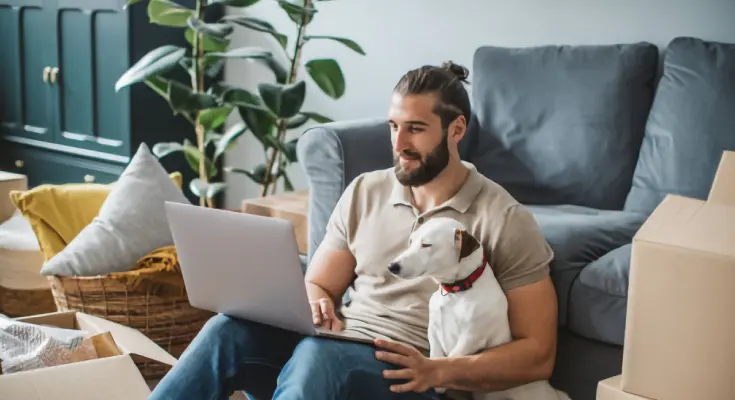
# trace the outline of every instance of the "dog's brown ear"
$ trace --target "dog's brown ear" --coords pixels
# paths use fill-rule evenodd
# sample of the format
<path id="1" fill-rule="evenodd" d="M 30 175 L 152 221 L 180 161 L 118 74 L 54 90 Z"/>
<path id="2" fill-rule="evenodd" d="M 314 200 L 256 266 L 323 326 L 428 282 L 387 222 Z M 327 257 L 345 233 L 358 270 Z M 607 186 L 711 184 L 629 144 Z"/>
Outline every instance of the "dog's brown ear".
<path id="1" fill-rule="evenodd" d="M 480 242 L 476 239 L 469 233 L 465 230 L 455 229 L 455 241 L 458 245 L 460 249 L 459 261 L 471 254 L 480 247 Z"/>

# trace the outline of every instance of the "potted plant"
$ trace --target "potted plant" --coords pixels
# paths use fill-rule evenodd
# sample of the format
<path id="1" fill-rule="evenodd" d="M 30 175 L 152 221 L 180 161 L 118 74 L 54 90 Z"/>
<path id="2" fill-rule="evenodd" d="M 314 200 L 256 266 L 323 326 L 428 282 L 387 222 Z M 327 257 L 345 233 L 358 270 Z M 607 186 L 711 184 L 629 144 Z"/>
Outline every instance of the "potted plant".
<path id="1" fill-rule="evenodd" d="M 345 93 L 345 80 L 339 63 L 331 58 L 320 58 L 302 61 L 302 49 L 313 40 L 332 40 L 364 55 L 363 49 L 352 40 L 343 37 L 307 34 L 307 28 L 318 12 L 313 0 L 290 1 L 284 0 L 263 0 L 276 2 L 294 24 L 296 38 L 290 47 L 288 36 L 276 30 L 269 22 L 239 13 L 223 16 L 214 21 L 207 21 L 205 14 L 208 7 L 227 6 L 241 10 L 252 6 L 261 0 L 196 0 L 193 10 L 172 0 L 128 0 L 125 8 L 147 1 L 147 12 L 151 23 L 181 29 L 190 47 L 163 45 L 147 53 L 118 79 L 116 90 L 135 84 L 143 83 L 166 100 L 175 114 L 180 115 L 191 123 L 196 134 L 196 144 L 189 141 L 157 143 L 152 150 L 160 158 L 182 151 L 190 166 L 198 175 L 188 187 L 200 200 L 200 204 L 212 207 L 212 198 L 226 188 L 226 183 L 213 180 L 218 172 L 215 165 L 240 136 L 249 131 L 260 142 L 266 155 L 266 161 L 251 170 L 225 168 L 230 172 L 243 174 L 261 186 L 261 197 L 274 191 L 280 179 L 286 191 L 294 189 L 285 169 L 292 163 L 297 162 L 296 145 L 298 139 L 286 140 L 287 130 L 299 128 L 310 121 L 325 123 L 332 120 L 316 111 L 303 109 L 307 82 L 298 76 L 302 66 L 312 81 L 328 96 L 338 100 Z M 258 83 L 256 92 L 207 79 L 219 74 L 228 59 L 244 59 L 265 64 L 272 73 L 272 81 Z M 255 47 L 229 48 L 231 35 L 239 28 L 270 34 L 279 44 L 278 48 L 289 62 L 285 66 L 271 50 Z M 240 121 L 223 132 L 224 123 L 233 111 L 239 113 Z M 171 76 L 170 71 L 182 67 L 189 79 L 182 81 Z"/>

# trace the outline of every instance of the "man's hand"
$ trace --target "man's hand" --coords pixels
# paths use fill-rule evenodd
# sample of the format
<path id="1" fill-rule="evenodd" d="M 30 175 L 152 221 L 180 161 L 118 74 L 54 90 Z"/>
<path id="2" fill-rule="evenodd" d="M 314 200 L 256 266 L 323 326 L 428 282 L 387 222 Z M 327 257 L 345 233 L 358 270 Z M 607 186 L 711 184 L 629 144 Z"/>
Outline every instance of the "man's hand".
<path id="1" fill-rule="evenodd" d="M 310 300 L 310 303 L 312 314 L 314 324 L 323 328 L 335 331 L 341 331 L 344 327 L 343 323 L 336 315 L 333 301 L 328 297 L 321 297 L 314 300 Z"/>
<path id="2" fill-rule="evenodd" d="M 377 348 L 385 349 L 376 351 L 376 359 L 393 364 L 404 368 L 394 370 L 388 369 L 383 371 L 383 376 L 388 379 L 399 379 L 408 380 L 408 382 L 403 384 L 395 384 L 390 386 L 390 390 L 394 392 L 424 392 L 434 387 L 437 380 L 436 376 L 438 371 L 434 360 L 426 357 L 415 348 L 409 345 L 380 339 L 376 339 L 374 342 Z"/>

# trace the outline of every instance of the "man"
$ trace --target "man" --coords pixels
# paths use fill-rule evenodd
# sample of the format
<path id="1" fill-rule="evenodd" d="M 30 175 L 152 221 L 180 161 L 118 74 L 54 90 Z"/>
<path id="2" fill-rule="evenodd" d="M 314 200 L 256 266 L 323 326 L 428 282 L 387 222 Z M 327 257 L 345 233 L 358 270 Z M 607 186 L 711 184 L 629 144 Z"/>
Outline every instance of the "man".
<path id="1" fill-rule="evenodd" d="M 557 306 L 555 292 L 548 275 L 548 265 L 553 255 L 530 213 L 500 187 L 460 160 L 457 147 L 464 134 L 470 117 L 470 101 L 463 85 L 468 70 L 451 62 L 439 67 L 426 66 L 406 73 L 393 90 L 389 114 L 396 168 L 363 174 L 348 185 L 329 220 L 326 235 L 306 271 L 305 282 L 315 324 L 374 339 L 376 347 L 350 342 L 300 336 L 280 329 L 220 315 L 211 319 L 155 390 L 150 399 L 226 399 L 233 390 L 244 390 L 254 399 L 439 399 L 433 388 L 442 387 L 454 391 L 499 390 L 550 377 L 555 355 Z M 409 234 L 427 219 L 437 216 L 447 216 L 461 221 L 486 248 L 489 264 L 507 295 L 513 342 L 474 355 L 439 359 L 428 359 L 428 300 L 437 287 L 428 277 L 401 281 L 387 271 L 388 262 L 406 246 Z M 351 285 L 349 305 L 340 305 L 340 299 Z"/>

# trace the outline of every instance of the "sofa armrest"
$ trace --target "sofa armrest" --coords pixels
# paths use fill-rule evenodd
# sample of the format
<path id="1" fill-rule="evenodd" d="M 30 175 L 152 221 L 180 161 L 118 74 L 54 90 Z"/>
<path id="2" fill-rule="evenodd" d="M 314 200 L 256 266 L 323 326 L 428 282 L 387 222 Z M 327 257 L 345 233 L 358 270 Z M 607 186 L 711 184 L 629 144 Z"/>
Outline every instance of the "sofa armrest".
<path id="1" fill-rule="evenodd" d="M 323 239 L 327 222 L 339 198 L 348 184 L 356 177 L 363 173 L 391 167 L 393 162 L 389 127 L 385 119 L 360 119 L 356 120 L 329 123 L 316 126 L 306 130 L 300 138 L 297 145 L 297 156 L 306 176 L 309 188 L 308 252 L 306 261 L 311 260 L 312 255 Z"/>

